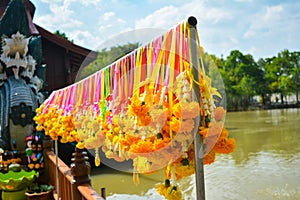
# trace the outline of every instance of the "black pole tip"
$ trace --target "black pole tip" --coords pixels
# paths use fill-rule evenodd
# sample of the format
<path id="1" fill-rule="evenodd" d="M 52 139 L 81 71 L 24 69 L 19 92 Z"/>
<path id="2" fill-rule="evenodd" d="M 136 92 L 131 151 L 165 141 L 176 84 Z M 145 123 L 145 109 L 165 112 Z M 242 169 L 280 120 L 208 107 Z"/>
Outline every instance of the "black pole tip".
<path id="1" fill-rule="evenodd" d="M 197 20 L 194 16 L 190 16 L 188 19 L 188 21 L 189 25 L 194 26 L 198 25 L 197 24 Z"/>

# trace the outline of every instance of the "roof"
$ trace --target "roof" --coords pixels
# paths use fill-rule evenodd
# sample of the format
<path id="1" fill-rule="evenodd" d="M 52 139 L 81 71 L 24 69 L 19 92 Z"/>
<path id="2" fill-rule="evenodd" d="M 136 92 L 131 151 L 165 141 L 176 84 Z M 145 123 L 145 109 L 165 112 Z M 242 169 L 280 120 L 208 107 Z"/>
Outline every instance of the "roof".
<path id="1" fill-rule="evenodd" d="M 29 1 L 31 0 L 23 0 L 24 6 L 25 4 L 29 24 L 30 34 L 36 36 L 41 34 L 42 38 L 46 39 L 60 47 L 64 48 L 69 55 L 71 60 L 71 64 L 74 66 L 79 68 L 81 64 L 83 61 L 87 64 L 96 59 L 97 55 L 97 53 L 92 51 L 88 49 L 75 44 L 50 32 L 38 25 L 33 23 L 32 19 L 33 19 L 34 14 L 35 10 L 35 6 Z M 1 0 L 0 3 L 0 16 L 2 17 L 3 13 L 4 13 L 6 8 L 10 1 L 11 0 Z"/>
<path id="2" fill-rule="evenodd" d="M 82 55 L 86 56 L 91 53 L 91 50 L 88 49 L 80 46 L 73 43 L 68 40 L 65 39 L 50 32 L 40 26 L 36 24 L 34 24 L 38 31 L 41 36 L 58 45 L 64 48 L 69 51 L 75 52 Z"/>

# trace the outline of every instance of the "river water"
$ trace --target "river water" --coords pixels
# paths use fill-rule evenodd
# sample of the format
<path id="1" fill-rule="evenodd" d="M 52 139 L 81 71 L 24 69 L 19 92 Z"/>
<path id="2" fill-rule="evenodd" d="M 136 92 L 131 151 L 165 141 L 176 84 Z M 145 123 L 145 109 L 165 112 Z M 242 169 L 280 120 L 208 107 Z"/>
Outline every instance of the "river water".
<path id="1" fill-rule="evenodd" d="M 236 139 L 237 145 L 235 150 L 232 154 L 226 155 L 219 155 L 214 163 L 204 167 L 205 173 L 205 191 L 207 200 L 268 200 L 300 200 L 300 109 L 281 109 L 279 110 L 272 110 L 241 112 L 233 112 L 226 115 L 225 127 L 229 129 L 230 135 Z M 162 171 L 154 175 L 141 176 L 139 185 L 135 186 L 132 181 L 132 175 L 118 172 L 107 169 L 94 170 L 91 177 L 93 186 L 100 194 L 100 188 L 105 186 L 107 194 L 107 199 L 129 200 L 164 199 L 155 192 L 155 185 L 159 182 L 164 182 Z M 184 195 L 184 199 L 196 199 L 195 194 L 195 183 L 194 176 L 190 176 L 179 181 L 179 183 Z"/>

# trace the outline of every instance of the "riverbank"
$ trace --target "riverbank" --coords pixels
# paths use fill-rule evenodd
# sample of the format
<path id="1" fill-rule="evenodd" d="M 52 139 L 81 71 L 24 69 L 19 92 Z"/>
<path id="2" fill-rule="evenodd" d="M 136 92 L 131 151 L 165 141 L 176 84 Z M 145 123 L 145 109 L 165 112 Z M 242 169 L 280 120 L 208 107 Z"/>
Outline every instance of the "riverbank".
<path id="1" fill-rule="evenodd" d="M 276 103 L 278 104 L 273 104 L 261 106 L 261 109 L 266 109 L 264 110 L 269 109 L 280 109 L 295 108 L 300 108 L 300 103 L 288 104 L 282 104 Z"/>
<path id="2" fill-rule="evenodd" d="M 276 103 L 264 105 L 260 105 L 260 104 L 250 106 L 246 108 L 239 107 L 237 108 L 227 108 L 227 111 L 230 112 L 250 111 L 259 110 L 263 110 L 280 109 L 298 108 L 300 108 L 300 102 L 298 103 L 293 103 L 285 104 L 287 103 L 281 104 L 283 103 Z"/>

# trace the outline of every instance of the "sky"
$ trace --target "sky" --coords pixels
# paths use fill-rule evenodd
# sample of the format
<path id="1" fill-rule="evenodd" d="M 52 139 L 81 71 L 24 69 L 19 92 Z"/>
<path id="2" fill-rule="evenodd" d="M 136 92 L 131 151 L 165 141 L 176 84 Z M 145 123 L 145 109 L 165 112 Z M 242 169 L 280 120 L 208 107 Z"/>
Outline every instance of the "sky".
<path id="1" fill-rule="evenodd" d="M 188 0 L 100 0 L 30 0 L 37 7 L 33 21 L 47 30 L 51 32 L 58 30 L 65 33 L 76 44 L 92 50 L 100 50 L 104 48 L 106 43 L 112 43 L 118 38 L 121 40 L 120 45 L 130 42 L 139 42 L 144 43 L 153 39 L 173 27 L 177 24 L 187 20 L 189 16 L 195 16 L 198 22 L 197 25 L 201 43 L 207 53 L 213 54 L 217 56 L 226 58 L 232 50 L 238 50 L 245 54 L 250 54 L 256 59 L 276 56 L 280 52 L 285 49 L 292 51 L 300 51 L 300 37 L 298 36 L 300 32 L 300 1 L 295 0 Z M 150 38 L 143 41 L 135 41 L 146 37 L 145 34 Z M 140 37 L 136 36 L 138 31 Z"/>

